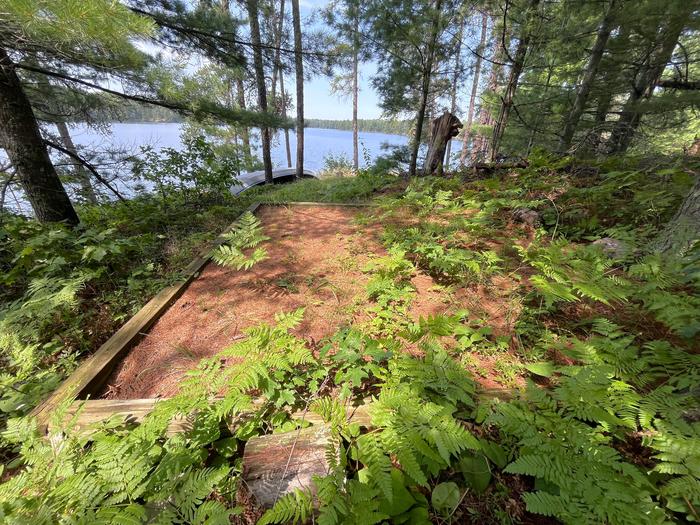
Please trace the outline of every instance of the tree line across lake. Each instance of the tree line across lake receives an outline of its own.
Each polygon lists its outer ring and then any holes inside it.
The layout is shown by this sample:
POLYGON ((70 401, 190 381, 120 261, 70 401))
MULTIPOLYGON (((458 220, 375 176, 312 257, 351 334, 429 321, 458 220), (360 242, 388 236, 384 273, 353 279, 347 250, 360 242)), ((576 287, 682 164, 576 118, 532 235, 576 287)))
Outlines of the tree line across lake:
MULTIPOLYGON (((111 112, 106 112, 101 117, 107 121, 116 121, 126 123, 181 123, 186 121, 185 117, 181 114, 169 109, 157 106, 141 104, 127 101, 111 112)), ((358 128, 359 132, 374 132, 401 135, 409 135, 413 123, 407 119, 379 119, 357 119, 358 128)), ((347 119, 317 119, 311 118, 303 120, 306 128, 313 128, 332 129, 353 131, 353 120, 347 119)))

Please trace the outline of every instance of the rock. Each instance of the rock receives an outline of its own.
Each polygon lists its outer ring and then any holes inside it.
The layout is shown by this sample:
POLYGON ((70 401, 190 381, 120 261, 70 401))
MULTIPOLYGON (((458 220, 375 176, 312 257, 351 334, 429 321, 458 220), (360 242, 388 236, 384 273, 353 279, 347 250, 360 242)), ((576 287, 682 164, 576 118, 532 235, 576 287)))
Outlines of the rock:
POLYGON ((607 237, 596 240, 591 244, 600 247, 605 255, 606 255, 610 258, 617 259, 623 258, 627 254, 628 250, 626 246, 623 242, 613 238, 607 237))
POLYGON ((541 219, 540 215, 537 211, 527 208, 518 208, 513 213, 513 218, 517 221, 528 225, 534 228, 540 227, 541 223, 541 219))

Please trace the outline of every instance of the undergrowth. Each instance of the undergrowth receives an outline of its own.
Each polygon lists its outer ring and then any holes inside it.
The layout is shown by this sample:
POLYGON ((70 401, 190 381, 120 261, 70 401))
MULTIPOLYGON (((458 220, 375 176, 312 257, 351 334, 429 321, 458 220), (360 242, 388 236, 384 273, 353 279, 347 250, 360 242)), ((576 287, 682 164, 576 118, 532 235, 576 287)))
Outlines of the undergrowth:
MULTIPOLYGON (((190 372, 176 397, 164 401, 135 429, 117 420, 102 423, 90 437, 72 431, 63 410, 54 415, 63 432, 42 439, 28 418, 11 417, 2 436, 15 455, 16 473, 0 487, 0 515, 10 523, 121 523, 247 523, 253 514, 236 498, 242 482, 241 447, 253 436, 295 429, 309 423, 290 417, 293 411, 316 411, 327 423, 332 434, 328 476, 315 478, 313 491, 298 491, 281 497, 273 508, 256 515, 260 523, 359 523, 683 523, 700 521, 700 409, 698 405, 700 290, 697 248, 682 259, 648 253, 647 243, 671 216, 692 180, 682 166, 660 171, 637 167, 597 165, 580 177, 574 164, 534 157, 529 168, 483 180, 416 179, 403 191, 383 196, 367 221, 382 224, 386 255, 373 257, 364 270, 368 277, 363 321, 343 328, 316 348, 292 333, 303 317, 303 310, 278 314, 276 324, 249 328, 244 338, 190 372), (480 290, 520 306, 507 334, 497 335, 484 315, 447 302, 444 313, 412 319, 411 306, 418 298, 412 279, 420 271, 430 275, 443 289, 473 294, 480 290), (510 374, 510 391, 498 396, 481 386, 475 365, 483 355, 503 358, 495 373, 510 374), (348 406, 370 401, 371 425, 366 429, 346 418, 348 406), (166 426, 176 415, 190 415, 192 430, 167 437, 166 426), (592 241, 607 236, 624 243, 624 250, 611 252, 592 241), (522 224, 516 219, 523 208, 537 213, 540 223, 522 224)), ((66 247, 83 233, 51 233, 25 222, 4 235, 14 247, 5 262, 12 288, 1 320, 5 345, 18 350, 3 380, 21 393, 24 383, 40 390, 22 400, 29 408, 55 383, 40 387, 30 379, 38 370, 57 379, 76 363, 60 342, 87 319, 65 320, 87 303, 81 294, 110 276, 122 283, 143 250, 133 236, 86 237, 78 256, 66 247), (44 235, 51 237, 63 261, 32 260, 32 251, 18 257, 20 241, 44 235), (14 337, 15 326, 31 326, 35 338, 14 337), (19 264, 38 269, 24 277, 19 264)), ((364 200, 382 185, 363 178, 310 182, 259 191, 255 198, 364 200)), ((254 250, 264 237, 249 216, 228 239, 229 249, 254 250)), ((13 404, 7 415, 19 416, 27 411, 13 404)), ((240 253, 231 255, 235 267, 244 268, 240 253)))

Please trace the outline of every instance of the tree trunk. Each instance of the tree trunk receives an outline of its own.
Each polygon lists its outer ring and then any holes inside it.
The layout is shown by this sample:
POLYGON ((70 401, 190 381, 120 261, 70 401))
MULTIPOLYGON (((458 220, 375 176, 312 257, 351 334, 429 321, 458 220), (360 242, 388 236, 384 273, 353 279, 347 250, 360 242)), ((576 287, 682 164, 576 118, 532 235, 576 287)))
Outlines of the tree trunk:
MULTIPOLYGON (((503 44, 502 39, 494 38, 495 43, 494 48, 491 54, 491 60, 492 64, 489 75, 487 90, 495 93, 498 88, 498 84, 502 69, 501 63, 504 55, 503 44)), ((470 155, 472 164, 476 164, 478 160, 483 159, 487 154, 489 147, 489 139, 483 132, 476 134, 470 155)), ((484 127, 493 125, 494 121, 490 108, 482 103, 479 110, 479 124, 484 127)), ((492 15, 492 24, 493 28, 492 33, 495 32, 496 20, 492 15)))
MULTIPOLYGON (((244 150, 244 155, 248 163, 252 157, 250 143, 250 136, 248 127, 243 127, 241 131, 241 136, 243 144, 244 150)), ((236 81, 237 97, 237 102, 240 109, 245 110, 246 108, 245 93, 242 79, 237 77, 236 81)))
POLYGON ((498 117, 495 122, 489 155, 491 162, 495 161, 499 151, 501 140, 502 140, 512 107, 520 76, 524 67, 524 64, 532 34, 531 28, 529 26, 532 17, 532 13, 537 7, 540 0, 531 0, 524 16, 527 25, 523 30, 523 35, 518 44, 512 67, 506 89, 502 97, 502 102, 498 117))
MULTIPOLYGON (((282 110, 282 115, 285 120, 287 119, 286 99, 286 95, 284 83, 284 76, 281 67, 279 71, 280 95, 283 101, 282 110)), ((289 129, 285 127, 284 131, 285 145, 286 155, 287 161, 287 165, 290 169, 292 166, 292 161, 289 132, 289 129)))
POLYGON ((612 153, 624 153, 628 148, 639 124, 642 116, 640 105, 644 99, 652 98, 655 85, 661 77, 666 66, 671 59, 680 36, 684 28, 689 21, 693 3, 689 2, 685 12, 674 15, 670 20, 664 32, 658 53, 653 53, 646 64, 642 66, 635 79, 633 87, 611 134, 608 151, 612 153))
POLYGON ((470 136, 472 128, 475 109, 476 96, 477 96, 481 70, 482 60, 482 56, 486 40, 488 23, 488 16, 485 11, 482 15, 481 35, 475 67, 466 125, 463 133, 462 148, 460 158, 460 163, 465 166, 470 136))
POLYGON ((453 137, 457 136, 462 125, 459 119, 451 113, 445 112, 444 114, 431 122, 431 138, 422 175, 430 175, 437 172, 438 176, 443 174, 443 166, 447 148, 453 137))
POLYGON ((412 145, 411 157, 409 166, 408 177, 415 177, 417 170, 417 163, 418 153, 420 146, 422 133, 430 87, 434 57, 440 26, 440 21, 442 4, 442 0, 435 0, 435 12, 432 24, 431 31, 427 46, 426 61, 422 76, 421 98, 416 120, 416 127, 412 145))
MULTIPOLYGON (((253 51, 254 65, 258 97, 258 104, 261 111, 267 112, 267 99, 261 43, 260 31, 258 17, 258 0, 246 0, 246 4, 248 13, 251 35, 251 41, 253 45, 253 51)), ((262 152, 266 184, 273 184, 272 166, 270 148, 270 130, 266 125, 261 128, 261 134, 262 152)))
MULTIPOLYGON (((465 19, 461 19, 457 35, 458 44, 455 56, 455 69, 451 89, 451 95, 450 113, 454 115, 456 112, 456 103, 457 85, 459 80, 461 67, 461 56, 462 40, 464 31, 465 19)), ((446 148, 444 165, 445 169, 449 168, 452 140, 449 140, 446 148)))
MULTIPOLYGON (((538 131, 544 120, 544 109, 538 112, 530 134, 526 151, 526 158, 529 157, 534 146, 536 136, 538 131)), ((548 72, 544 88, 541 97, 543 101, 547 101, 547 95, 550 88, 554 67, 554 63, 548 63, 548 72)))
POLYGON ((358 79, 359 71, 359 40, 358 36, 359 30, 359 18, 358 13, 354 9, 353 26, 353 53, 352 76, 352 102, 353 106, 352 115, 353 141, 353 168, 356 174, 359 168, 359 137, 358 114, 358 106, 359 84, 358 79))
POLYGON ((304 92, 303 54, 299 4, 299 0, 292 0, 292 7, 294 38, 295 59, 296 81, 296 107, 297 111, 296 122, 297 149, 296 154, 296 178, 302 178, 304 167, 304 92))
POLYGON ((700 177, 698 177, 694 185, 677 212, 673 218, 655 240, 652 245, 653 250, 657 252, 682 256, 689 251, 694 244, 700 241, 700 177))
MULTIPOLYGON (((284 119, 287 120, 286 95, 284 83, 284 76, 280 58, 281 52, 282 37, 284 25, 285 0, 280 0, 280 9, 276 27, 275 44, 276 48, 275 53, 275 66, 273 70, 272 83, 272 93, 274 99, 277 80, 279 77, 281 106, 281 113, 284 119)), ((291 151, 289 135, 289 131, 286 127, 284 130, 284 136, 287 162, 287 166, 291 169, 292 165, 291 151)))
MULTIPOLYGON (((81 194, 86 200, 92 204, 96 204, 98 201, 91 183, 89 174, 82 164, 78 161, 74 159, 70 159, 75 169, 75 175, 81 186, 81 194)), ((69 151, 77 156, 77 150, 71 138, 67 124, 62 121, 58 121, 56 124, 58 131, 65 148, 69 151)))
POLYGON ((0 47, 0 144, 6 151, 10 161, 15 168, 19 180, 38 220, 42 222, 58 222, 63 221, 73 225, 78 223, 79 219, 51 161, 29 101, 23 90, 15 70, 15 66, 4 49, 0 47))
POLYGON ((607 43, 614 25, 614 21, 616 17, 615 6, 615 0, 611 0, 605 15, 598 28, 595 41, 592 49, 590 57, 585 69, 581 83, 577 92, 576 97, 562 134, 559 145, 559 151, 564 152, 570 147, 573 136, 584 110, 594 82, 598 68, 602 59, 607 43))

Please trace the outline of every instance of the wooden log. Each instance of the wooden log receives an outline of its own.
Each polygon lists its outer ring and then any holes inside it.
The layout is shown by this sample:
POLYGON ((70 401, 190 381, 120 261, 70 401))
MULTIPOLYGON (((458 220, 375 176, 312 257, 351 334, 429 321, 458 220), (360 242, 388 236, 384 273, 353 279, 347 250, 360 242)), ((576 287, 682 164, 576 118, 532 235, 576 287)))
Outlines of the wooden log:
MULTIPOLYGON (((113 369, 119 359, 134 345, 167 309, 184 291, 189 284, 201 271, 208 262, 214 250, 225 241, 225 233, 235 226, 235 222, 220 235, 215 240, 205 254, 192 261, 183 271, 184 279, 179 282, 164 289, 154 297, 133 317, 128 321, 93 354, 84 361, 73 374, 66 379, 47 399, 33 410, 31 415, 36 418, 41 430, 46 431, 48 419, 61 403, 70 398, 78 398, 97 393, 113 369)), ((256 202, 247 208, 246 212, 254 213, 261 204, 256 202)))
MULTIPOLYGON (((58 425, 53 421, 47 421, 47 428, 49 433, 53 433, 64 428, 68 424, 72 423, 71 432, 81 435, 88 435, 94 430, 95 426, 112 418, 118 417, 131 424, 139 424, 153 410, 157 402, 162 401, 161 399, 108 400, 101 399, 94 400, 76 401, 67 409, 62 422, 58 425)), ((168 436, 192 429, 193 416, 181 416, 173 419, 166 430, 168 436)))
POLYGON ((445 154, 448 142, 453 138, 457 136, 462 125, 461 121, 454 115, 446 111, 444 114, 431 122, 430 133, 431 137, 427 155, 423 170, 423 175, 431 175, 435 173, 442 175, 445 154))
MULTIPOLYGON (((72 402, 61 422, 47 421, 47 429, 51 432, 58 430, 72 421, 74 433, 87 435, 92 431, 95 425, 116 416, 124 417, 127 422, 137 424, 141 422, 154 408, 157 403, 164 400, 159 398, 148 398, 147 399, 115 400, 93 399, 72 402)), ((371 399, 366 399, 364 404, 357 406, 345 406, 348 423, 355 423, 365 428, 372 428, 370 413, 371 399)), ((509 388, 479 388, 475 394, 480 401, 487 402, 494 399, 506 401, 514 398, 517 391, 509 388)), ((321 425, 326 424, 321 416, 311 411, 299 410, 291 413, 290 418, 299 421, 304 421, 314 425, 321 425)), ((191 417, 179 417, 171 421, 165 435, 170 435, 189 430, 191 426, 191 417)), ((246 413, 242 413, 227 423, 229 430, 234 432, 241 420, 245 419, 246 413)), ((261 398, 257 398, 252 400, 253 410, 260 408, 267 402, 261 398)))
MULTIPOLYGON (((138 424, 152 411, 157 403, 164 400, 159 398, 148 398, 144 399, 118 400, 92 399, 73 402, 66 411, 61 422, 47 420, 47 429, 51 434, 72 423, 71 431, 81 435, 87 435, 94 430, 95 425, 115 417, 122 417, 128 423, 138 424)), ((356 423, 363 427, 370 427, 369 403, 355 407, 345 407, 349 423, 356 423)), ((314 425, 324 425, 323 417, 313 412, 300 410, 290 413, 291 419, 307 422, 314 425)), ((192 417, 176 417, 168 426, 166 435, 171 435, 191 429, 192 417)), ((241 420, 245 419, 247 414, 243 412, 227 423, 229 429, 233 434, 241 420)), ((261 407, 267 402, 260 397, 252 400, 252 411, 261 407)))
POLYGON ((264 507, 271 507, 281 497, 297 489, 313 491, 312 479, 314 475, 323 477, 329 473, 330 467, 327 457, 327 450, 330 443, 330 431, 327 425, 313 426, 293 431, 251 438, 246 444, 243 459, 243 479, 259 504, 264 507))
POLYGON ((371 202, 353 202, 333 203, 298 201, 282 201, 278 202, 272 201, 264 201, 262 204, 276 206, 274 205, 285 206, 298 206, 321 207, 375 207, 379 205, 371 202))

